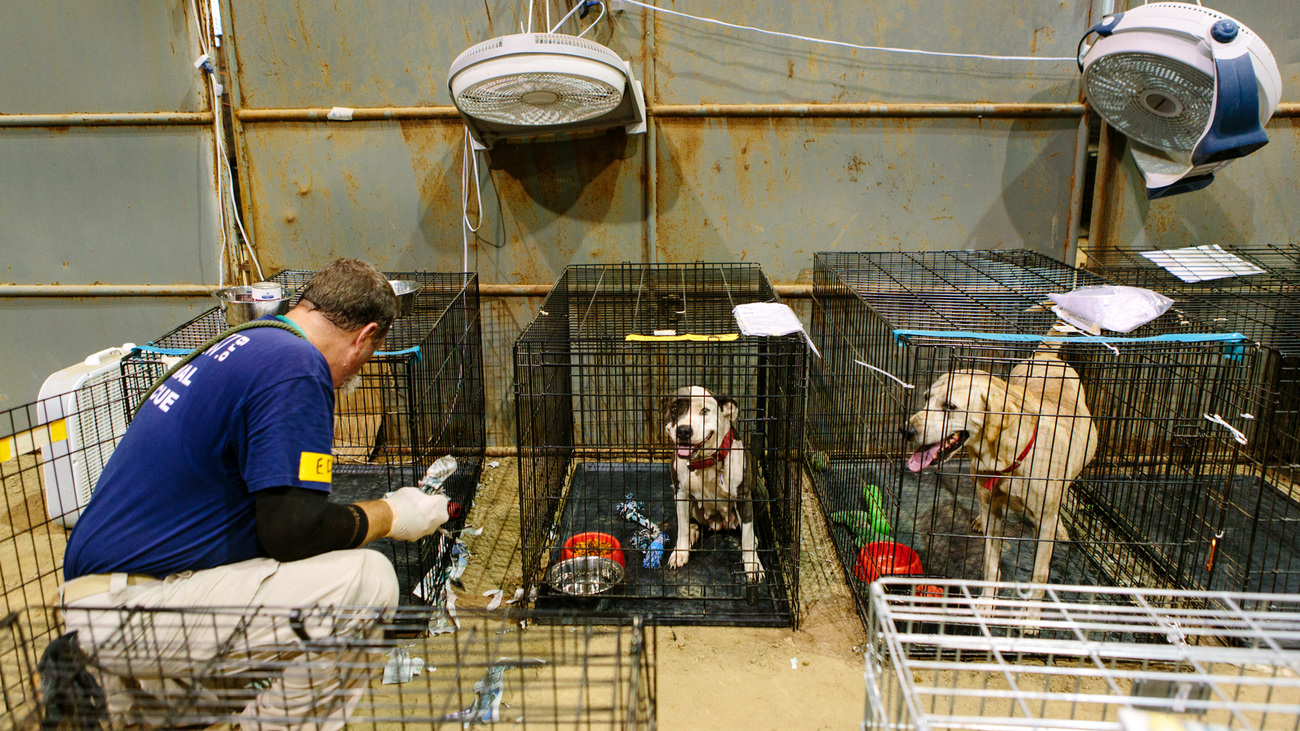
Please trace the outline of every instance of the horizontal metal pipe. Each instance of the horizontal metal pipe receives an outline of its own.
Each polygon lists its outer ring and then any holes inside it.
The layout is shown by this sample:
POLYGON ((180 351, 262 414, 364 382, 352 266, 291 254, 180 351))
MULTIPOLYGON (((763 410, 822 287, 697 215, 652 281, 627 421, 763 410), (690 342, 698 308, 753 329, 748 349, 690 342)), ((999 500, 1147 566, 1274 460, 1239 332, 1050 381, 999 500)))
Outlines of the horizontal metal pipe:
POLYGON ((964 103, 942 104, 839 103, 835 104, 723 104, 701 105, 658 105, 647 111, 655 117, 968 117, 972 118, 989 117, 1077 117, 1084 113, 1084 105, 1080 103, 1047 104, 1039 103, 964 103))
MULTIPOLYGON (((132 284, 122 285, 89 284, 0 284, 0 297, 195 297, 207 296, 218 288, 212 285, 173 284, 169 285, 132 284)), ((553 285, 547 284, 479 284, 479 291, 482 296, 505 297, 543 297, 551 291, 553 285)), ((811 296, 812 284, 778 284, 773 286, 779 296, 798 298, 811 296)))
MULTIPOLYGON (((837 104, 726 104, 704 105, 658 105, 648 109, 649 115, 660 117, 972 117, 1074 117, 1083 115, 1084 107, 1081 103, 1046 104, 1032 103, 922 104, 841 103, 837 104)), ((357 108, 350 110, 351 121, 418 119, 457 119, 459 114, 454 106, 426 106, 422 107, 389 107, 357 108)), ((300 109, 244 109, 236 112, 240 122, 327 121, 332 110, 325 108, 304 108, 300 109)))
POLYGON ((479 283, 479 294, 485 296, 509 296, 544 297, 551 291, 553 285, 537 284, 505 284, 479 283))
POLYGON ((218 288, 211 285, 177 284, 165 285, 132 284, 122 285, 90 284, 0 284, 0 297, 200 297, 209 295, 218 288))
POLYGON ((153 113, 114 113, 92 114, 86 113, 64 114, 22 114, 0 115, 0 127, 65 127, 176 125, 201 125, 212 124, 214 118, 212 112, 157 112, 153 113))
POLYGON ((399 120, 414 119, 457 119, 460 115, 454 106, 422 106, 420 107, 387 107, 355 108, 350 110, 350 119, 331 120, 329 116, 333 110, 329 108, 274 109, 242 109, 237 112, 238 119, 243 123, 304 121, 315 122, 330 122, 399 120))
MULTIPOLYGON (((665 117, 1004 117, 1069 117, 1082 115, 1085 105, 1077 103, 1049 104, 1027 103, 933 104, 840 103, 836 104, 727 104, 705 105, 658 105, 647 110, 652 116, 665 117)), ((213 120, 212 112, 157 112, 153 113, 128 113, 24 114, 0 115, 0 127, 118 126, 210 124, 213 120)), ((419 119, 454 119, 460 116, 453 106, 425 106, 421 107, 381 107, 352 109, 351 119, 356 121, 419 119)), ((330 108, 306 108, 302 109, 243 109, 236 113, 241 122, 329 121, 330 108)), ((1273 114, 1277 117, 1300 117, 1300 103, 1281 103, 1273 114)))

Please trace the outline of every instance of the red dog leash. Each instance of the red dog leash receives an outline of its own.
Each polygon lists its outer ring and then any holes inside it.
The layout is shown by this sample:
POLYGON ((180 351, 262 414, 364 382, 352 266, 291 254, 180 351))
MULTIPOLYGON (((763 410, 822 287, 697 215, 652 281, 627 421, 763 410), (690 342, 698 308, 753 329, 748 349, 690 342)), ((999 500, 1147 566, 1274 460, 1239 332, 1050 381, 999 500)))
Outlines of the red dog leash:
POLYGON ((1004 476, 1020 466, 1032 448, 1035 442, 1038 428, 1037 420, 1030 439, 1026 446, 1017 457, 1014 463, 1004 470, 998 472, 986 478, 983 484, 984 488, 992 491, 994 487, 1004 476))
POLYGON ((688 467, 689 471, 696 471, 713 466, 724 461, 729 454, 733 441, 733 431, 729 429, 713 456, 701 460, 688 462, 688 467))

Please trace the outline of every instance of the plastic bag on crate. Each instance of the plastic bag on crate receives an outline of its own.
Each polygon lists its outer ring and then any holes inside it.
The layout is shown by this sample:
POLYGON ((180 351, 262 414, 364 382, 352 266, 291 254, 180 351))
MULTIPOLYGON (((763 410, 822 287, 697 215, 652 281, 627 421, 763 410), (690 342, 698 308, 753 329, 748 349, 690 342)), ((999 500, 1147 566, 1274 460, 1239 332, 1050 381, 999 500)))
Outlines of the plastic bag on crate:
POLYGON ((1051 310, 1059 317, 1075 327, 1093 334, 1098 334, 1099 328, 1121 333, 1127 333, 1157 318, 1170 308, 1173 300, 1156 292, 1139 287, 1102 285, 1080 287, 1072 292, 1062 294, 1052 293, 1047 295, 1055 305, 1051 310))

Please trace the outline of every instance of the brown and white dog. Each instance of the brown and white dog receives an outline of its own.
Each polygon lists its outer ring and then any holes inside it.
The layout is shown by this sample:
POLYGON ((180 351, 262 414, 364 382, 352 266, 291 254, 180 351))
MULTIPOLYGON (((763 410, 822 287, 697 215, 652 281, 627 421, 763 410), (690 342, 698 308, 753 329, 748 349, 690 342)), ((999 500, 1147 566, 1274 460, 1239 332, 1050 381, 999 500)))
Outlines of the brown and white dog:
POLYGON ((680 388, 664 405, 665 431, 675 448, 671 471, 676 503, 677 529, 676 541, 667 561, 668 568, 677 568, 688 563, 690 549, 698 542, 702 525, 712 530, 740 529, 743 567, 749 582, 763 581, 764 570, 757 553, 754 524, 752 464, 733 425, 739 411, 736 402, 730 398, 714 395, 698 385, 680 388))
MULTIPOLYGON (((981 370, 958 370, 939 377, 925 394, 925 407, 910 417, 902 433, 921 446, 908 461, 908 468, 916 472, 965 446, 978 494, 980 512, 972 527, 985 535, 983 580, 998 581, 1005 509, 1024 512, 1037 527, 1037 540, 1031 582, 1041 584, 1048 582, 1054 540, 1069 540, 1068 532, 1057 522, 1064 491, 1093 458, 1098 440, 1076 371, 1058 357, 1059 342, 1041 346, 1030 359, 1017 364, 1006 381, 981 370)), ((1040 599, 1044 592, 1036 589, 1031 598, 1040 599)), ((994 592, 986 587, 985 596, 994 592)))

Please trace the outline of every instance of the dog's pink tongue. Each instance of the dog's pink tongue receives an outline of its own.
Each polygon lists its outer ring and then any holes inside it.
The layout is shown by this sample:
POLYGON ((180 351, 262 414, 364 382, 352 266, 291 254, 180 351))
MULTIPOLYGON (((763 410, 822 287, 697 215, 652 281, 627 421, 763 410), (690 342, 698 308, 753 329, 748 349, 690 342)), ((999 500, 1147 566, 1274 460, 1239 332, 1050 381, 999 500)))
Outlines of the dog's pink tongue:
POLYGON ((690 457, 693 452, 693 448, 690 446, 678 446, 676 452, 678 457, 685 459, 690 457))
POLYGON ((909 459, 907 464, 909 469, 914 472, 918 472, 932 463, 937 456, 942 446, 940 442, 916 451, 909 459))

